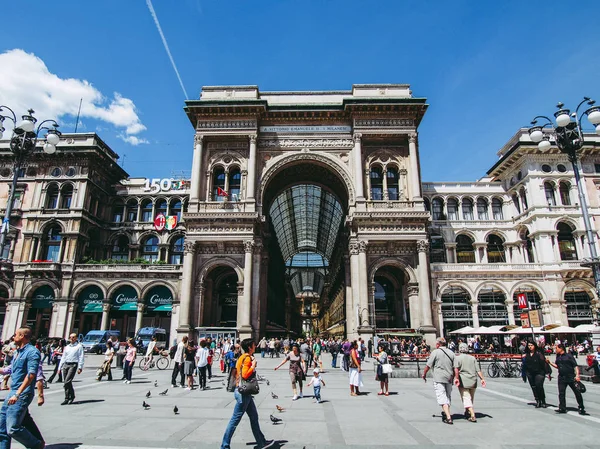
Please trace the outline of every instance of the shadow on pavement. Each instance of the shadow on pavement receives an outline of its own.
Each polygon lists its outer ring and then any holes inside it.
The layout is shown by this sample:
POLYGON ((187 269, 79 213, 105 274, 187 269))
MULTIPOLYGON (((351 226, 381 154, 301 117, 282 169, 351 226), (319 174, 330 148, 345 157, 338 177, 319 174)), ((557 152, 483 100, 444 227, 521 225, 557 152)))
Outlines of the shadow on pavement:
POLYGON ((82 443, 61 443, 57 444, 49 444, 45 446, 45 448, 52 449, 75 449, 82 445, 82 443))
POLYGON ((102 399, 91 399, 89 400, 74 401, 72 404, 73 405, 80 405, 94 403, 104 402, 106 400, 102 399))

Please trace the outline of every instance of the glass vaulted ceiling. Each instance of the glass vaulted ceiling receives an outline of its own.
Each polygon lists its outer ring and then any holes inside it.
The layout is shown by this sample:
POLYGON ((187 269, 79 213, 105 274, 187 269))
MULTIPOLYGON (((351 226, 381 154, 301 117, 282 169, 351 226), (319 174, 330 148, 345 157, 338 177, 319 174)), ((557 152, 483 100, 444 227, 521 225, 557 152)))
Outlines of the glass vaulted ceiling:
POLYGON ((320 295, 325 281, 325 275, 334 247, 343 217, 343 210, 335 196, 316 185, 298 185, 287 189, 277 196, 270 208, 270 214, 280 249, 290 276, 290 281, 296 297, 316 297, 320 295))

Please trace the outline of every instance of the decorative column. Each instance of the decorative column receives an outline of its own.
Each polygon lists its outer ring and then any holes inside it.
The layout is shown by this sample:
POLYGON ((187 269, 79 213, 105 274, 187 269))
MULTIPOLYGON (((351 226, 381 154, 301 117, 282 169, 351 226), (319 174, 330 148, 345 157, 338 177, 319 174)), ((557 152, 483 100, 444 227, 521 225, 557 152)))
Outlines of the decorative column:
POLYGON ((508 316, 508 324, 511 325, 515 325, 514 308, 514 301, 511 299, 507 299, 505 303, 506 305, 508 316))
POLYGON ((355 239, 349 242, 350 264, 350 269, 351 301, 350 314, 346 317, 352 316, 355 323, 355 328, 347 330, 349 337, 356 338, 359 336, 360 328, 362 327, 361 314, 360 282, 359 255, 359 243, 355 239))
POLYGON ((480 304, 476 301, 472 301, 471 304, 473 327, 476 328, 480 327, 479 319, 478 314, 478 304, 480 304))
POLYGON ((109 303, 103 303, 102 306, 103 311, 102 312, 101 325, 100 330, 108 330, 109 324, 109 317, 111 306, 109 303))
POLYGON ((203 154, 203 142, 204 136, 197 134, 194 138, 194 146, 193 161, 191 177, 190 196, 190 203, 197 203, 200 198, 200 190, 201 182, 200 184, 201 166, 203 154))
POLYGON ((364 200, 363 176, 362 157, 362 151, 361 144, 362 134, 358 133, 353 134, 354 146, 353 150, 355 174, 356 198, 358 200, 364 200))
POLYGON ((72 301, 69 301, 67 307, 67 313, 63 329, 63 338, 67 338, 71 331, 73 327, 74 317, 76 308, 76 304, 72 301))
POLYGON ((409 300, 410 322, 410 328, 417 329, 421 327, 421 319, 419 311, 419 285, 416 283, 410 283, 407 288, 407 295, 409 300))
POLYGON ((255 197, 256 166, 257 164, 257 135, 253 134, 249 136, 249 143, 250 141, 249 150, 248 173, 246 194, 246 198, 251 201, 254 201, 255 197))
POLYGON ((136 322, 135 326, 136 332, 142 327, 143 314, 144 312, 145 304, 140 302, 141 303, 137 303, 137 307, 136 322))
POLYGON ((366 183, 367 183, 366 190, 366 199, 369 200, 373 200, 371 192, 371 188, 370 171, 369 169, 366 169, 364 173, 365 173, 366 183))
POLYGON ((421 314, 422 319, 421 328, 424 334, 426 341, 431 345, 436 337, 436 331, 432 321, 431 299, 428 268, 427 257, 429 249, 429 242, 426 240, 420 240, 417 242, 418 260, 418 269, 419 291, 421 314))
POLYGON ((456 263, 456 243, 452 242, 453 243, 445 243, 446 255, 447 259, 447 263, 456 263))
POLYGON ((373 324, 371 320, 373 311, 371 311, 369 303, 369 291, 367 255, 366 256, 367 242, 363 241, 358 241, 358 264, 359 296, 360 294, 358 303, 360 308, 360 312, 359 314, 361 321, 358 326, 359 334, 372 334, 373 330, 373 324))
POLYGON ((198 308, 198 314, 197 325, 200 326, 204 325, 204 323, 209 323, 209 320, 204 320, 205 306, 206 303, 205 298, 205 293, 206 289, 203 282, 199 281, 196 286, 195 293, 197 299, 199 303, 198 308))
POLYGON ((237 325, 240 336, 241 339, 250 337, 252 333, 252 329, 250 321, 251 317, 252 282, 254 241, 248 240, 244 242, 245 257, 244 262, 244 290, 241 304, 238 304, 237 317, 237 325))
POLYGON ((400 201, 404 201, 408 200, 408 195, 407 191, 408 189, 407 174, 407 170, 405 169, 400 169, 399 172, 399 186, 400 190, 399 195, 399 199, 400 201))
POLYGON ((383 171, 382 169, 382 174, 383 180, 382 178, 383 186, 383 194, 382 196, 383 200, 389 200, 388 188, 387 179, 387 166, 383 171))
MULTIPOLYGON (((350 261, 352 256, 353 248, 352 242, 349 246, 349 255, 344 255, 344 270, 346 294, 345 310, 346 324, 346 334, 349 339, 354 339, 358 337, 357 328, 357 319, 356 308, 354 305, 354 300, 352 280, 351 265, 350 261)), ((358 248, 356 245, 355 251, 357 255, 358 248)))
POLYGON ((180 302, 179 325, 177 331, 180 336, 188 335, 191 328, 190 323, 190 311, 192 303, 192 289, 194 282, 196 242, 184 242, 184 255, 180 302))
POLYGON ((207 178, 206 185, 206 201, 211 201, 213 200, 212 195, 212 171, 207 169, 206 174, 206 180, 207 178))
POLYGON ((409 158, 411 174, 410 178, 411 180, 411 196, 413 200, 422 198, 421 197, 420 175, 419 170, 417 148, 416 144, 417 142, 417 133, 411 133, 408 135, 409 145, 409 158))

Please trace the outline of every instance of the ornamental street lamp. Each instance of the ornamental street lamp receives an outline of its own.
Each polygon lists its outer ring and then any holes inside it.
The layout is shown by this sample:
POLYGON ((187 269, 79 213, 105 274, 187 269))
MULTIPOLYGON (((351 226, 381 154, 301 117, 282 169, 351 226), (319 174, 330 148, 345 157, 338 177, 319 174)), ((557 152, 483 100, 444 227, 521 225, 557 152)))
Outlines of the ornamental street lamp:
POLYGON ((4 217, 0 231, 0 259, 3 257, 6 238, 9 230, 9 221, 12 210, 19 173, 24 166, 27 160, 32 154, 36 152, 36 147, 42 131, 46 130, 45 141, 43 147, 43 151, 47 154, 54 154, 56 151, 56 146, 59 142, 61 133, 57 129, 59 126, 56 121, 51 119, 42 121, 36 128, 37 119, 33 115, 35 110, 29 109, 27 115, 23 115, 21 121, 17 122, 17 117, 13 110, 6 106, 0 104, 0 139, 2 139, 4 131, 4 120, 9 119, 12 123, 12 133, 9 148, 13 155, 13 174, 12 187, 9 196, 4 217), (11 115, 4 115, 5 109, 11 115))
POLYGON ((588 242, 591 260, 584 260, 583 266, 587 266, 592 268, 598 298, 600 298, 600 263, 595 244, 595 234, 591 225, 586 197, 581 183, 578 158, 585 141, 581 125, 581 120, 585 114, 596 130, 596 134, 600 135, 600 107, 594 106, 595 102, 586 96, 577 107, 575 112, 571 113, 569 109, 565 109, 563 103, 559 102, 557 106, 558 110, 554 114, 556 124, 546 116, 536 116, 531 123, 533 127, 529 129, 529 135, 532 141, 538 144, 538 148, 542 151, 548 150, 552 146, 551 139, 562 153, 567 154, 573 168, 588 242), (580 107, 586 103, 588 109, 579 114, 580 107), (546 122, 538 126, 538 119, 542 119, 546 122), (546 127, 550 127, 550 132, 543 132, 546 127))

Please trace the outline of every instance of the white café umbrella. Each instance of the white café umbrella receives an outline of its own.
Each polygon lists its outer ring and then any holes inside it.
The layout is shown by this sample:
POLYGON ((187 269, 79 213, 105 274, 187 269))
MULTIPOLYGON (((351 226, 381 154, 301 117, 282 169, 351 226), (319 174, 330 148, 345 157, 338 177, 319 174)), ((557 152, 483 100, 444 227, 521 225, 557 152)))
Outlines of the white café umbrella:
POLYGON ((592 333, 594 330, 596 326, 593 324, 582 324, 580 325, 579 325, 574 328, 577 332, 578 333, 592 333))
POLYGON ((456 335, 465 335, 471 333, 472 333, 473 327, 469 326, 464 326, 466 327, 463 327, 454 331, 449 332, 449 334, 456 335))

